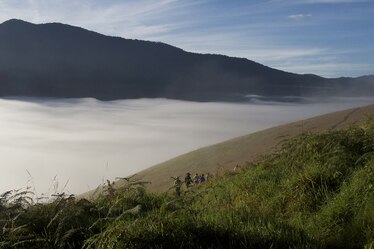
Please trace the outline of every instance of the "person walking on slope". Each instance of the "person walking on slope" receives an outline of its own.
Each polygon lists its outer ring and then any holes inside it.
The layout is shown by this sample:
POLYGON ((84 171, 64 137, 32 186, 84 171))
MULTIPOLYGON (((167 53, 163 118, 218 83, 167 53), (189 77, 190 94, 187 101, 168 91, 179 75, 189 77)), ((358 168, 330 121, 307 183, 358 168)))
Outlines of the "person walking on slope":
POLYGON ((177 177, 170 177, 174 179, 174 185, 177 197, 178 196, 180 196, 181 192, 182 181, 180 180, 179 176, 175 176, 177 177))
POLYGON ((187 173, 184 180, 185 183, 187 188, 189 188, 193 181, 192 182, 191 174, 189 173, 187 173))
POLYGON ((204 183, 206 180, 205 176, 203 173, 200 178, 200 183, 204 183))
POLYGON ((198 173, 196 173, 193 178, 193 181, 195 185, 198 185, 199 183, 199 177, 198 173))

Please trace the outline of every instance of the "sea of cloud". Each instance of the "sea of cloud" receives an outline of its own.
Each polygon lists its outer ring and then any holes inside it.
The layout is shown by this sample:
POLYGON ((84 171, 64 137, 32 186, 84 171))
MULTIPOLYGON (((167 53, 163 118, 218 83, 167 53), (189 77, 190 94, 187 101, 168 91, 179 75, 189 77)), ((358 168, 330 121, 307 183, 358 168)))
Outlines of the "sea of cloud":
POLYGON ((0 193, 12 189, 29 186, 36 189, 38 196, 42 193, 49 194, 56 192, 79 193, 91 190, 106 180, 130 175, 155 164, 198 148, 274 126, 330 112, 374 103, 374 98, 337 98, 321 101, 308 101, 304 103, 294 103, 255 101, 248 103, 202 103, 162 99, 144 99, 109 101, 105 102, 89 99, 0 99, 0 164, 2 171, 0 175, 0 193))

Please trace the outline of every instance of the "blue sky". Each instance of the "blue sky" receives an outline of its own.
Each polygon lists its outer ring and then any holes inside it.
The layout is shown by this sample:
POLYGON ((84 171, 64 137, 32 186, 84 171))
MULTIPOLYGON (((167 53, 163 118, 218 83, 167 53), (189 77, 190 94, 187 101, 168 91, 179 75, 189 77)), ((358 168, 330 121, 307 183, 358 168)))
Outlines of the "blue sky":
POLYGON ((298 73, 312 73, 328 77, 347 76, 357 76, 374 74, 374 0, 238 0, 234 1, 224 0, 163 0, 159 1, 145 0, 75 0, 0 0, 0 23, 13 17, 36 23, 59 22, 79 26, 108 35, 164 42, 192 52, 215 53, 247 58, 275 68, 298 73))

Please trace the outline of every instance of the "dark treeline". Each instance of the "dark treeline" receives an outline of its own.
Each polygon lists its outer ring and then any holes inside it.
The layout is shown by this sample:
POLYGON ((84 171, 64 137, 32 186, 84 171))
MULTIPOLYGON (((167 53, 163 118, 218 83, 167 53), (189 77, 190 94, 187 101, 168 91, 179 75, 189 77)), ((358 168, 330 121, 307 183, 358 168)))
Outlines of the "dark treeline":
POLYGON ((190 53, 164 43, 134 40, 106 36, 80 28, 62 24, 54 23, 36 25, 19 20, 10 20, 0 24, 0 96, 83 97, 92 97, 103 100, 148 97, 161 97, 202 101, 219 100, 233 101, 242 100, 244 95, 253 94, 269 96, 297 96, 324 95, 372 96, 374 92, 374 82, 372 77, 328 79, 314 75, 301 75, 273 69, 249 60, 218 55, 190 53))

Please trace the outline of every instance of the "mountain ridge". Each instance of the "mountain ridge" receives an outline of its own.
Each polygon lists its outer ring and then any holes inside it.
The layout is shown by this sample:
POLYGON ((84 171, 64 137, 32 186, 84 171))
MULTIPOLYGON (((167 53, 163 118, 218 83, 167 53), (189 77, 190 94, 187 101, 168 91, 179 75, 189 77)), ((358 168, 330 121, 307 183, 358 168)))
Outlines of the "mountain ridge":
POLYGON ((320 95, 333 96, 337 95, 374 96, 374 81, 372 77, 362 78, 329 79, 310 74, 298 74, 277 70, 245 58, 238 58, 215 54, 206 54, 192 53, 165 43, 130 39, 108 36, 79 27, 58 23, 35 24, 16 19, 12 19, 0 24, 0 92, 0 96, 65 97, 71 98, 82 97, 92 97, 103 100, 149 97, 148 98, 162 97, 176 99, 203 101, 245 101, 245 95, 254 94, 269 96, 303 96, 320 95))

